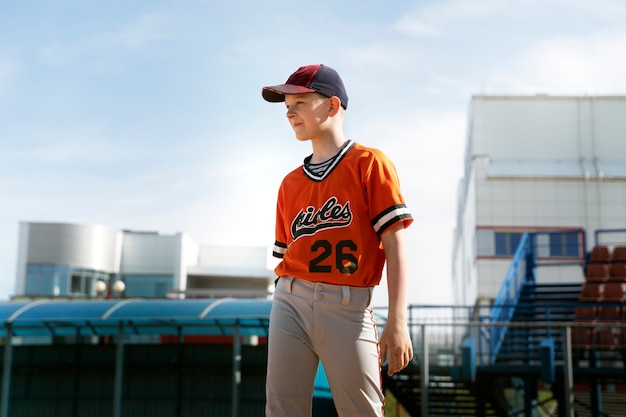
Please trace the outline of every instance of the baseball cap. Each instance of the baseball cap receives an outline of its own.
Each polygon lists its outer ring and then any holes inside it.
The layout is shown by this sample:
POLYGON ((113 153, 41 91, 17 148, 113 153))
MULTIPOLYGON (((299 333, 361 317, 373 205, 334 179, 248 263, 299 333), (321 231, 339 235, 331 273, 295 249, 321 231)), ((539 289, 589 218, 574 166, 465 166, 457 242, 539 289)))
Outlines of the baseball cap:
POLYGON ((340 99, 342 107, 347 108, 348 98, 343 82, 338 73, 330 67, 320 64, 312 65, 302 66, 292 74, 284 84, 263 87, 262 91, 262 95, 265 100, 269 102, 283 102, 286 94, 300 94, 316 92, 327 97, 337 96, 340 99))

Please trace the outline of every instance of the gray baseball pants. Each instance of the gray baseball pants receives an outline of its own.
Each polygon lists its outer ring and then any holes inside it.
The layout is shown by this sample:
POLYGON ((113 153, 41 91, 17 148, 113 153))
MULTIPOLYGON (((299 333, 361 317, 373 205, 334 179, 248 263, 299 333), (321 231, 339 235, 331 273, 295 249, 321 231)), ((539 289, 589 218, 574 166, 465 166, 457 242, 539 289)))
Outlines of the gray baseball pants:
POLYGON ((311 417, 314 380, 320 359, 328 379, 335 407, 340 417, 383 417, 384 398, 381 388, 378 336, 371 303, 373 288, 364 288, 315 283, 290 277, 283 277, 278 280, 270 316, 268 342, 268 365, 266 385, 266 417, 311 417))

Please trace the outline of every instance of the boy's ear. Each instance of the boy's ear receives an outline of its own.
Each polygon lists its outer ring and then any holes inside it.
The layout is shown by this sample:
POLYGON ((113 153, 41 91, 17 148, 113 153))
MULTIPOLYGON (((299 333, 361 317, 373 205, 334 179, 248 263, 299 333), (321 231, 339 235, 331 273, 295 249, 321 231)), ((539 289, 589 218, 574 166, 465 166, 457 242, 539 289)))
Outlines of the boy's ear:
POLYGON ((334 97, 330 97, 329 102, 330 107, 329 112, 330 117, 335 116, 341 107, 341 100, 336 96, 332 96, 334 97))

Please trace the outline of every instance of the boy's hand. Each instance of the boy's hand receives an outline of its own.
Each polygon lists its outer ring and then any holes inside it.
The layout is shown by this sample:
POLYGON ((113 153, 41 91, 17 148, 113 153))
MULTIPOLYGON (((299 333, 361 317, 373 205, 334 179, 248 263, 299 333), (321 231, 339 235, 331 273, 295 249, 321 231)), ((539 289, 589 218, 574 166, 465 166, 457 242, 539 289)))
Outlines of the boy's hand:
POLYGON ((384 363, 386 358, 388 363, 388 376, 392 376, 395 373, 399 372, 407 366, 413 357, 413 350, 408 331, 407 323, 400 320, 396 321, 388 321, 385 326, 380 339, 380 360, 384 363))

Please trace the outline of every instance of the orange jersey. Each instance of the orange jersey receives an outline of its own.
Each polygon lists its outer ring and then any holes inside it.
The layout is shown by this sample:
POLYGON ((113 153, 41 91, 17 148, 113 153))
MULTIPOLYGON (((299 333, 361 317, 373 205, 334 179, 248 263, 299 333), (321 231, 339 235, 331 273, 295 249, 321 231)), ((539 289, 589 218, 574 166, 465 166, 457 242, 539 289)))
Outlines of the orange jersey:
POLYGON ((321 178, 308 171, 305 164, 288 174, 280 186, 277 203, 276 236, 273 255, 282 259, 275 271, 278 276, 290 276, 310 281, 358 287, 372 287, 380 282, 385 259, 380 237, 385 230, 401 221, 407 228, 413 220, 401 194, 398 177, 394 165, 381 151, 351 142, 346 145, 321 178))

